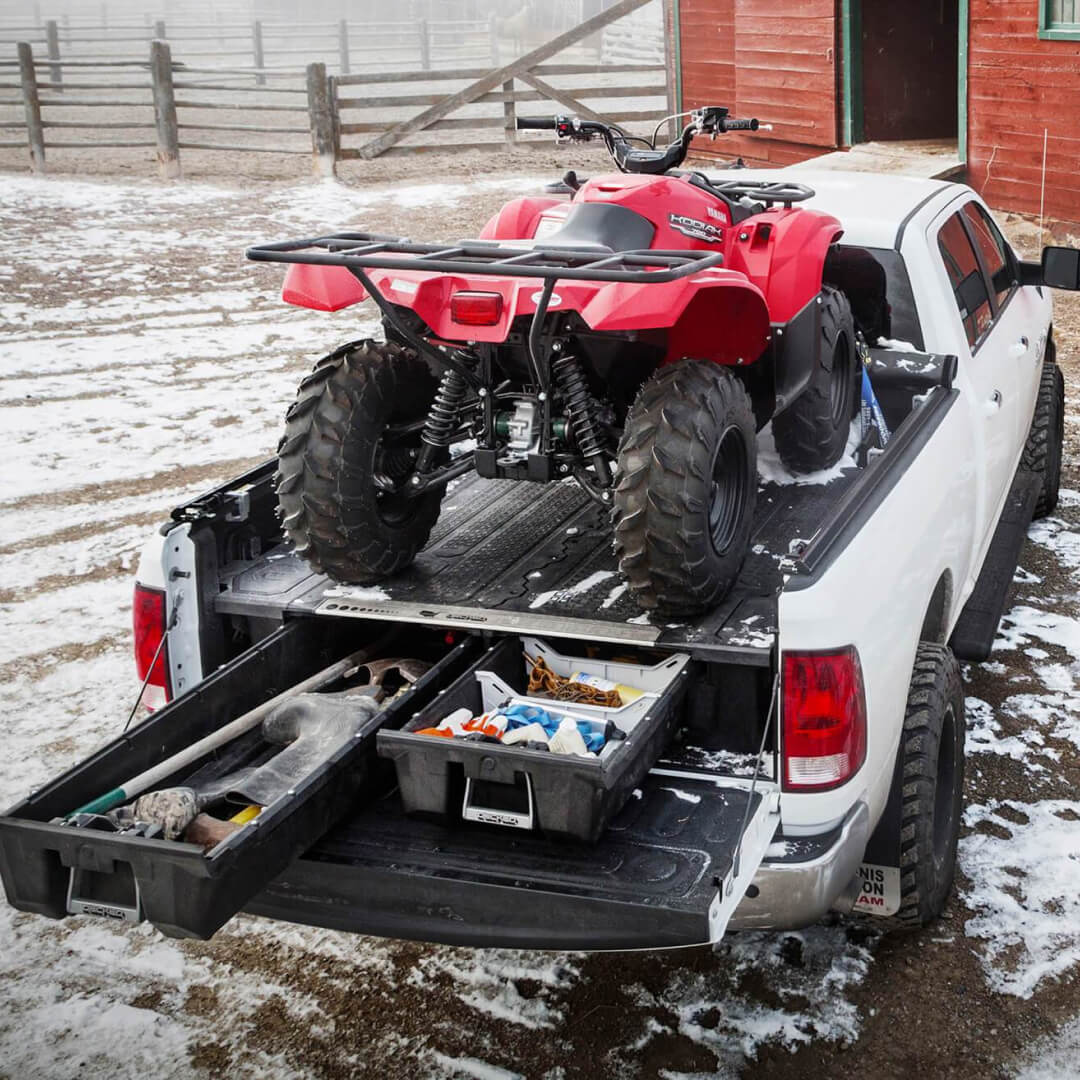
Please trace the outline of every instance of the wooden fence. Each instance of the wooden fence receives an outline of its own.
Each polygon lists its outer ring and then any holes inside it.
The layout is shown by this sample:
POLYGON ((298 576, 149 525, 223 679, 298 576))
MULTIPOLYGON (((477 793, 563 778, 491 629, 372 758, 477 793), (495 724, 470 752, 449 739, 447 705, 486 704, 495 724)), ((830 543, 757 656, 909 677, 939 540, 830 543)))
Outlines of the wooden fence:
POLYGON ((45 171, 47 151, 72 147, 155 149, 162 177, 177 178, 184 150, 242 153, 311 154, 315 172, 332 176, 338 161, 392 154, 551 145, 550 136, 519 134, 516 130, 517 107, 527 103, 532 114, 568 113, 590 119, 609 119, 594 109, 619 101, 612 115, 620 123, 653 125, 672 111, 663 64, 552 63, 550 58, 649 0, 620 0, 608 10, 508 62, 491 66, 332 74, 321 60, 287 72, 267 67, 214 68, 174 62, 170 42, 154 38, 145 59, 73 60, 36 56, 31 42, 18 42, 17 60, 0 60, 0 89, 19 89, 19 99, 0 98, 0 105, 22 104, 23 120, 0 121, 0 148, 28 147, 33 171, 45 171), (69 109, 92 117, 94 108, 112 110, 101 121, 72 119, 69 109), (3 71, 17 69, 18 82, 5 81, 3 71), (2 137, 22 128, 25 142, 2 137))

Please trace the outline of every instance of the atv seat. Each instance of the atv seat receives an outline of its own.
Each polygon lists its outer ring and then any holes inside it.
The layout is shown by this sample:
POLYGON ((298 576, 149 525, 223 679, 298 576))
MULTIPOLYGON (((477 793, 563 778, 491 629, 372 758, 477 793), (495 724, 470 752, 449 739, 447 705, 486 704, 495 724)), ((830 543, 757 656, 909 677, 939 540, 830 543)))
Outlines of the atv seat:
POLYGON ((588 251, 594 251, 599 255, 648 249, 655 234, 655 228, 647 219, 626 207, 602 203, 580 203, 572 207, 563 225, 556 231, 537 240, 536 247, 588 251))

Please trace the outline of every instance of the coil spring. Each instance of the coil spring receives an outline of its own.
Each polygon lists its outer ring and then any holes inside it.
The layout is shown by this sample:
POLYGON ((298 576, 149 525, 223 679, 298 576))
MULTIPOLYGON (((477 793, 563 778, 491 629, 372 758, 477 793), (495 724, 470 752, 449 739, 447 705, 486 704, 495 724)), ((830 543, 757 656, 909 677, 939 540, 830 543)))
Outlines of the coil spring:
POLYGON ((603 442, 598 422, 595 415, 593 403, 584 374, 576 357, 565 355, 551 363, 553 375, 563 397, 572 430, 580 452, 585 459, 603 454, 603 442))
POLYGON ((443 375, 428 414, 421 437, 422 441, 433 447, 445 447, 449 445, 451 437, 459 421, 459 412, 468 390, 467 381, 461 374, 453 370, 447 370, 443 375))

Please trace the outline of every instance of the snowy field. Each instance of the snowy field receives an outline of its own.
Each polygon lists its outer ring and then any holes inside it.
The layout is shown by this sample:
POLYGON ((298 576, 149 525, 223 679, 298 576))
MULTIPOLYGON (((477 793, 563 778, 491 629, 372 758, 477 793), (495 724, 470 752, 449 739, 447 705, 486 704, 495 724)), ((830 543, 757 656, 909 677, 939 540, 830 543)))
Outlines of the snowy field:
MULTIPOLYGON (((0 1077, 326 1076, 536 1078, 853 1074, 909 1075, 895 1047, 918 1028, 921 1053, 956 1063, 955 1076, 1080 1076, 1080 802, 1080 495, 1071 463, 1057 518, 1034 525, 992 661, 969 672, 969 798, 958 895, 940 926, 904 939, 882 939, 864 924, 840 922, 794 934, 733 936, 719 949, 625 956, 473 951, 374 940, 240 916, 210 943, 174 942, 146 926, 126 930, 82 918, 53 923, 0 906, 0 1077)), ((298 378, 322 351, 374 329, 368 309, 329 316, 285 308, 276 300, 279 271, 243 261, 250 242, 348 225, 451 239, 473 232, 499 203, 547 178, 514 176, 399 187, 150 185, 2 178, 0 220, 8 251, 0 276, 0 406, 5 460, 0 479, 0 712, 4 716, 0 800, 5 806, 118 732, 135 691, 129 641, 131 570, 142 538, 175 502, 267 456, 298 378)), ((1071 416, 1066 437, 1075 451, 1077 423, 1071 416)))

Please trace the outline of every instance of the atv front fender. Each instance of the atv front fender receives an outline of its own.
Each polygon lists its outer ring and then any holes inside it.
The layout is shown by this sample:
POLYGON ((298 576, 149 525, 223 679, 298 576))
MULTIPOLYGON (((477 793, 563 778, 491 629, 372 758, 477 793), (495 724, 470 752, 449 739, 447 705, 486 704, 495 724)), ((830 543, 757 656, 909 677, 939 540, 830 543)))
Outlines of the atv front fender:
POLYGON ((581 310, 582 319, 595 331, 667 330, 666 363, 688 356, 727 364, 751 363, 761 355, 770 340, 769 312, 763 293, 741 273, 713 269, 690 278, 662 284, 638 284, 616 283, 602 287, 581 310))

